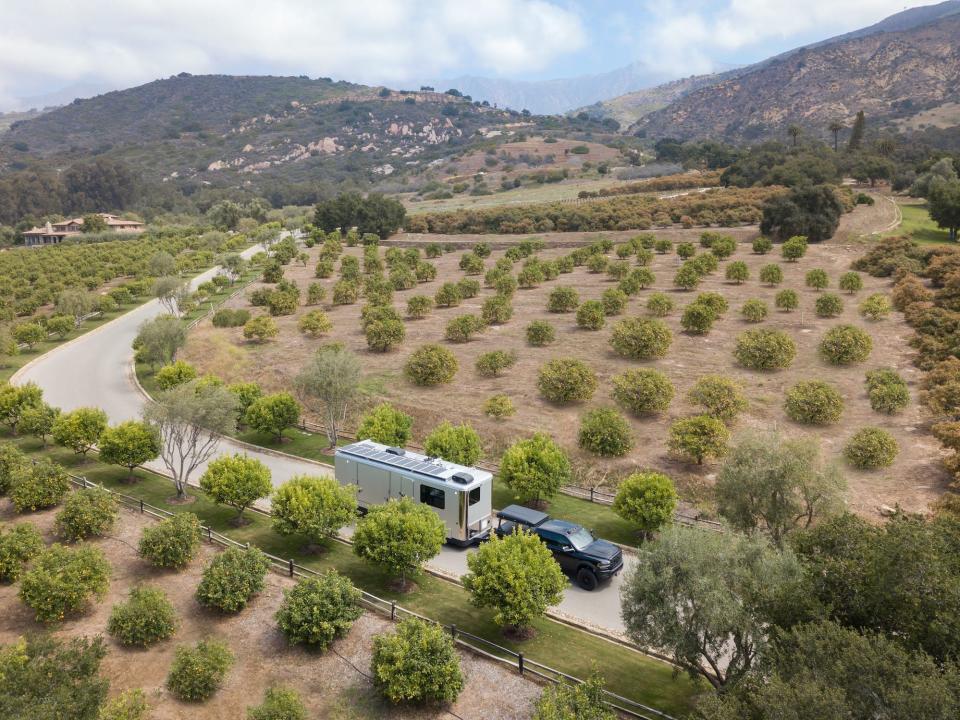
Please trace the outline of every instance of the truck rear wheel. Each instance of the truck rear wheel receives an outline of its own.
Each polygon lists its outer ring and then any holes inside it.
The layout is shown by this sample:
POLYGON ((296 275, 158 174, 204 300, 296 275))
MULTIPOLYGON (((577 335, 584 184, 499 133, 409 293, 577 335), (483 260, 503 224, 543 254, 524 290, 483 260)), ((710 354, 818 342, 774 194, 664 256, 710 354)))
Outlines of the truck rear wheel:
POLYGON ((581 568, 577 574, 577 584, 583 589, 587 591, 592 591, 596 589, 599 583, 597 578, 594 572, 587 568, 581 568))

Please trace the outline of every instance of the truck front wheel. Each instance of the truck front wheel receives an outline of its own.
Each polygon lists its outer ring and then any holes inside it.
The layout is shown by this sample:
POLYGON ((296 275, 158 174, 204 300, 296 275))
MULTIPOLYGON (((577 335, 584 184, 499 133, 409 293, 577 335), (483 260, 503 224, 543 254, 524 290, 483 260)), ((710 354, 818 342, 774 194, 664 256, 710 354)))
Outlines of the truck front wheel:
POLYGON ((587 568, 581 568, 577 574, 577 584, 583 589, 587 591, 592 591, 596 589, 598 585, 598 580, 594 572, 587 568))

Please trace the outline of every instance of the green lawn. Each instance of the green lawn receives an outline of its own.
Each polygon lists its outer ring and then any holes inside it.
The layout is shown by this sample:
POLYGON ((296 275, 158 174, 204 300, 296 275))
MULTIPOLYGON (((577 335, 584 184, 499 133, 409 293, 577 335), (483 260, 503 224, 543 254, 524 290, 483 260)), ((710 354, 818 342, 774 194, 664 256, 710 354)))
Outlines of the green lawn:
POLYGON ((578 677, 588 676, 594 664, 606 679, 611 691, 676 716, 687 714, 695 693, 706 690, 705 686, 693 683, 684 675, 674 677, 672 667, 616 644, 548 619, 536 621, 537 637, 519 644, 504 640, 489 610, 478 610, 470 605, 468 594, 458 585, 424 574, 417 578, 417 589, 401 597, 390 590, 387 577, 355 556, 348 545, 333 541, 321 556, 303 554, 303 538, 280 536, 272 531, 268 518, 249 512, 250 524, 238 530, 229 523, 235 511, 212 503, 198 491, 189 491, 197 500, 188 506, 169 504, 174 489, 169 480, 148 472, 137 471, 138 481, 132 485, 125 483, 126 470, 101 464, 93 457, 85 461, 62 447, 43 447, 34 439, 1 434, 27 453, 50 456, 77 474, 172 512, 193 511, 210 527, 240 542, 249 542, 276 556, 293 559, 299 564, 316 569, 334 567, 368 592, 383 598, 395 600, 404 607, 525 654, 529 658, 578 677))
POLYGON ((889 236, 908 235, 915 241, 922 244, 941 244, 949 242, 947 230, 938 228, 936 223, 930 217, 926 203, 898 203, 902 214, 902 223, 897 227, 884 235, 889 236))

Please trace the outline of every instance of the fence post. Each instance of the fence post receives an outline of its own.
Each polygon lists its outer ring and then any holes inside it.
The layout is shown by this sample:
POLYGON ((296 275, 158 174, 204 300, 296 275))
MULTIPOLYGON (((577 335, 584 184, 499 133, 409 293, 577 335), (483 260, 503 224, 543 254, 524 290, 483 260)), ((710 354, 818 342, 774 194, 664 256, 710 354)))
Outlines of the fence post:
POLYGON ((140 509, 141 515, 144 511, 144 502, 142 498, 140 500, 140 509))
POLYGON ((521 651, 518 655, 518 669, 521 676, 524 672, 524 657, 521 651))
POLYGON ((457 629, 455 624, 451 624, 450 628, 451 634, 451 636, 454 642, 456 642, 457 636, 457 629))
POLYGON ((590 489, 590 502, 593 503, 594 501, 594 489, 592 486, 590 489))
POLYGON ((289 573, 290 577, 294 577, 294 562, 293 558, 288 560, 289 573))
POLYGON ((391 601, 391 608, 390 615, 391 621, 395 621, 396 617, 396 603, 395 601, 391 601))
POLYGON ((207 526, 206 531, 207 529, 208 541, 208 542, 212 542, 212 530, 210 526, 207 526))

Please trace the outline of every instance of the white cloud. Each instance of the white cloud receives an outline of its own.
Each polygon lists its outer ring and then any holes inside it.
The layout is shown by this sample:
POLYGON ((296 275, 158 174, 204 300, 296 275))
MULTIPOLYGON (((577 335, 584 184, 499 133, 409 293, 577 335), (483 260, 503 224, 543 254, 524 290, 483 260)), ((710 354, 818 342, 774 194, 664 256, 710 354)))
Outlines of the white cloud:
POLYGON ((827 34, 848 32, 871 24, 908 7, 928 4, 930 0, 855 0, 841 4, 833 0, 724 0, 646 0, 645 7, 651 19, 639 41, 638 58, 662 71, 684 75, 710 72, 716 69, 718 59, 755 46, 802 37, 818 29, 829 28, 827 34))
POLYGON ((586 36, 580 16, 566 6, 544 0, 297 0, 4 0, 0 38, 0 108, 13 97, 38 95, 74 83, 127 86, 185 71, 197 74, 207 72, 328 76, 359 82, 401 84, 412 79, 460 72, 466 69, 503 74, 539 71, 561 55, 581 49, 586 36))

